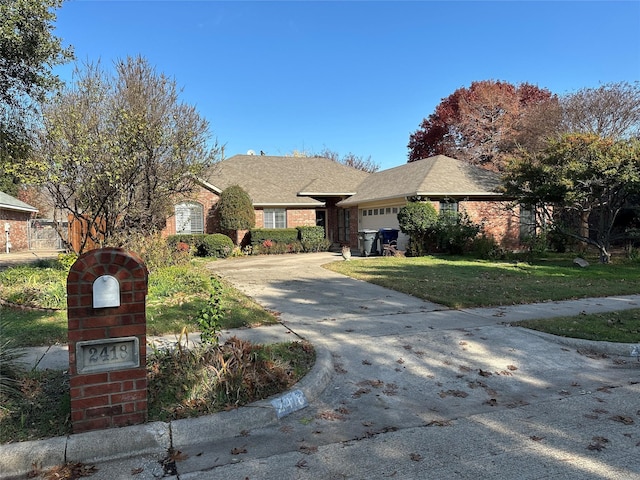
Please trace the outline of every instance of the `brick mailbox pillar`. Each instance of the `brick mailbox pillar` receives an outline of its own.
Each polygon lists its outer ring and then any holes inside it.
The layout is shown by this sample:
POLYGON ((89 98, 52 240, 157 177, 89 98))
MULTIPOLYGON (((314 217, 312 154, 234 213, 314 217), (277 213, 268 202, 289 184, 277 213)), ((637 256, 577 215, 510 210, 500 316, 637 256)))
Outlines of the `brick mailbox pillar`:
POLYGON ((146 338, 146 303, 148 272, 143 262, 134 254, 118 248, 104 248, 90 251, 80 256, 71 268, 67 279, 68 331, 70 371, 71 421, 75 433, 91 430, 145 423, 147 416, 146 338))

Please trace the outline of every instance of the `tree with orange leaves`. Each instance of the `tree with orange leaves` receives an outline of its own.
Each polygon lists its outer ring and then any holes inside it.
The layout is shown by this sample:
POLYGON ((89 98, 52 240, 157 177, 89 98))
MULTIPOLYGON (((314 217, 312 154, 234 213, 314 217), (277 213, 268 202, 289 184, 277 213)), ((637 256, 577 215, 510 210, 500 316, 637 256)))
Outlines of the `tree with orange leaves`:
POLYGON ((487 80, 472 83, 469 88, 460 88, 440 103, 433 114, 423 120, 419 129, 410 136, 409 147, 409 162, 439 154, 444 154, 495 171, 503 171, 506 158, 516 147, 531 136, 526 134, 530 124, 529 120, 534 112, 541 107, 557 104, 557 98, 549 91, 527 83, 515 86, 507 82, 487 80))

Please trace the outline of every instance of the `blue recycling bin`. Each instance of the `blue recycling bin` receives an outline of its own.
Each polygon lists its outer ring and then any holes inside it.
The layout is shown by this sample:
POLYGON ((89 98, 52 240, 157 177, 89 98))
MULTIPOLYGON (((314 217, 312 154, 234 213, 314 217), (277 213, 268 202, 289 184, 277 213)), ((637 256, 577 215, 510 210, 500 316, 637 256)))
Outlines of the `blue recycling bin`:
POLYGON ((379 251, 382 252, 384 251, 384 244, 390 244, 392 241, 397 243, 399 231, 398 229, 390 228, 383 228, 378 230, 378 236, 380 243, 379 251))

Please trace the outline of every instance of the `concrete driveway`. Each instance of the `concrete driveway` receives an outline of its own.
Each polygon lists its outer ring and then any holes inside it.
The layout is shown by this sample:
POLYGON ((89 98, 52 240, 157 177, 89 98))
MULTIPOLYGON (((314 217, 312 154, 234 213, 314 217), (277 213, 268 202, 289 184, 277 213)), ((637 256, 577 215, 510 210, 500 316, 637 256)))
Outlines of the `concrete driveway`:
POLYGON ((640 478, 640 364, 622 348, 621 355, 605 354, 590 342, 557 343, 556 339, 505 324, 509 319, 638 307, 638 297, 562 302, 502 309, 451 310, 326 270, 320 265, 342 259, 331 253, 307 255, 249 257, 213 262, 210 267, 262 305, 280 313, 281 322, 294 333, 331 352, 335 374, 322 394, 304 409, 280 420, 276 425, 243 433, 238 437, 180 448, 189 457, 178 465, 179 478, 623 478, 640 478))

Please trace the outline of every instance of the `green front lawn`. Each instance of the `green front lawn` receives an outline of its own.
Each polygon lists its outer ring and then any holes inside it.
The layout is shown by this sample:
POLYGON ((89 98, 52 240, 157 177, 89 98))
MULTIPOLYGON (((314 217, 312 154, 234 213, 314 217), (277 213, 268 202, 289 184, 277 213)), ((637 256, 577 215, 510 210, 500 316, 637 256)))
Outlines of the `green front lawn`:
MULTIPOLYGON (((188 265, 160 268, 150 274, 147 302, 147 335, 179 334, 185 327, 190 333, 197 330, 196 318, 200 310, 206 305, 211 288, 211 276, 202 263, 194 262, 188 265)), ((12 268, 0 272, 0 299, 31 308, 65 308, 66 270, 47 264, 12 268)), ((2 306, 0 312, 3 328, 0 334, 3 339, 13 339, 15 347, 22 347, 67 343, 67 323, 66 310, 33 310, 2 306)), ((226 313, 222 321, 222 329, 277 323, 275 316, 261 307, 221 279, 223 289, 222 308, 226 313)))
POLYGON ((573 264, 570 257, 552 257, 528 263, 512 261, 486 261, 460 257, 427 256, 406 258, 400 257, 378 257, 346 262, 335 262, 324 266, 330 270, 453 308, 485 307, 614 295, 635 294, 640 292, 640 264, 631 262, 603 265, 593 263, 585 269, 573 264))
MULTIPOLYGON (((485 307, 595 297, 636 294, 640 292, 640 264, 623 260, 606 266, 598 264, 596 259, 589 259, 592 263, 588 268, 581 268, 573 264, 572 258, 560 256, 542 259, 529 263, 484 261, 465 258, 427 256, 415 258, 391 257, 379 257, 324 265, 330 270, 453 308, 485 307)), ((557 335, 592 340, 631 343, 640 342, 640 308, 605 314, 584 315, 518 322, 518 325, 557 335)))

